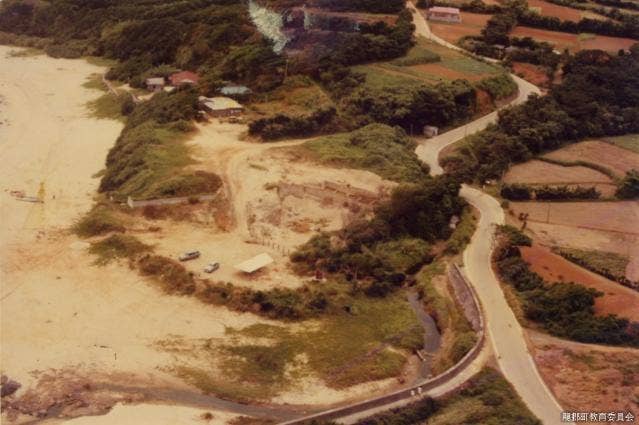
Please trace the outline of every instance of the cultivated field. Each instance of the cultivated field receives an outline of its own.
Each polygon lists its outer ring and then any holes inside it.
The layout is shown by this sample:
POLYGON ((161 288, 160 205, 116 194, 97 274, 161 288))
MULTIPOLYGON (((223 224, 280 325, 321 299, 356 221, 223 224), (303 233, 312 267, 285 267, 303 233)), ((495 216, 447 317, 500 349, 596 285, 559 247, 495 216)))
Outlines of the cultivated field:
POLYGON ((623 177, 626 173, 632 169, 639 169, 639 154, 623 148, 618 147, 613 144, 600 141, 586 141, 569 145, 545 155, 544 156, 548 158, 565 161, 573 161, 577 160, 584 161, 606 167, 619 177, 623 177))
POLYGON ((575 9, 569 7, 557 5, 543 0, 528 0, 529 8, 533 9, 543 16, 557 17, 562 20, 577 22, 583 18, 608 20, 609 19, 605 17, 592 12, 575 9))
POLYGON ((636 401, 639 397, 639 350, 581 344, 558 339, 529 330, 528 334, 534 349, 533 354, 535 362, 543 378, 564 409, 572 411, 617 411, 632 412, 636 419, 639 415, 639 408, 636 401))
POLYGON ((393 61, 353 67, 354 69, 367 75, 367 83, 377 87, 400 86, 415 84, 436 84, 443 81, 452 81, 456 79, 465 79, 471 81, 478 81, 484 78, 494 76, 504 72, 504 70, 496 66, 481 62, 461 53, 441 46, 422 38, 418 38, 416 46, 407 53, 406 59, 438 55, 441 60, 430 63, 402 64, 401 59, 393 61))
POLYGON ((606 142, 614 144, 614 145, 633 152, 639 154, 639 134, 630 134, 628 135, 619 136, 613 137, 609 137, 602 139, 606 142))
POLYGON ((537 245, 531 247, 521 247, 522 256, 531 266, 531 270, 539 274, 548 282, 575 282, 605 293, 602 297, 595 298, 595 312, 600 315, 615 314, 633 321, 639 322, 639 292, 633 290, 582 268, 541 246, 537 245))
POLYGON ((560 203, 538 202, 510 203, 510 208, 514 214, 508 218, 512 221, 521 213, 529 213, 528 224, 528 229, 532 231, 537 241, 548 246, 570 247, 579 249, 596 250, 621 254, 630 258, 626 271, 626 277, 633 280, 639 279, 639 235, 637 231, 639 227, 639 205, 634 201, 621 202, 564 202, 560 203))
POLYGON ((628 38, 611 37, 599 35, 583 35, 559 32, 533 28, 521 26, 517 26, 510 34, 510 36, 523 37, 531 37, 536 40, 550 43, 558 50, 568 49, 572 52, 583 50, 595 50, 597 49, 615 53, 620 49, 627 49, 638 41, 628 38))
POLYGON ((432 32, 449 43, 456 44, 462 37, 479 35, 481 31, 486 25, 486 23, 492 15, 471 13, 462 11, 461 13, 462 23, 448 23, 433 21, 428 22, 432 32))
MULTIPOLYGON (((514 165, 505 175, 503 181, 510 184, 516 183, 534 185, 571 185, 587 187, 596 187, 602 194, 602 196, 613 196, 616 190, 616 186, 611 178, 604 174, 593 169, 581 166, 571 166, 569 167, 536 160, 532 160, 525 163, 514 165)), ((574 160, 573 156, 570 160, 574 160)))

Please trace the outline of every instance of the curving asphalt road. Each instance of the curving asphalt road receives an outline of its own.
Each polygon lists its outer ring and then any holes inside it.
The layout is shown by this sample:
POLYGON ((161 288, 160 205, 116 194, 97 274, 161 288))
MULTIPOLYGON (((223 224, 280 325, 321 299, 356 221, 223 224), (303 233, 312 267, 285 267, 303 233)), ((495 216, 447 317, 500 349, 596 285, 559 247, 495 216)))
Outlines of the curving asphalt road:
MULTIPOLYGON (((475 234, 463 255, 465 274, 475 289, 482 304, 486 320, 487 336, 491 344, 501 370, 533 413, 546 425, 562 424, 561 419, 562 409, 542 379, 528 350, 523 330, 506 301, 504 294, 492 268, 491 257, 493 245, 495 225, 504 224, 505 220, 504 213, 497 200, 479 190, 464 185, 459 194, 478 210, 481 215, 475 234)), ((462 139, 468 135, 483 129, 498 119, 498 110, 470 123, 430 139, 420 140, 416 152, 419 158, 431 166, 431 174, 436 175, 442 174, 443 170, 439 163, 439 154, 446 147, 462 139)), ((422 14, 409 2, 409 7, 414 10, 414 21, 417 33, 445 46, 460 50, 432 34, 422 14)), ((514 75, 511 75, 519 87, 519 94, 509 105, 523 103, 531 93, 541 93, 537 87, 514 75)))

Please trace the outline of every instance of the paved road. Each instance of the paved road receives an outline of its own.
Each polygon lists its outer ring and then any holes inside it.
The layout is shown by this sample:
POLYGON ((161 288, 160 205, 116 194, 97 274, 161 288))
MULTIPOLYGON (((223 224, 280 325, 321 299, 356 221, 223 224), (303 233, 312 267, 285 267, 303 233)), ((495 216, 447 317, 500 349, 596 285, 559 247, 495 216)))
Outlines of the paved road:
MULTIPOLYGON (((483 306, 486 322, 488 337, 502 372, 513 385, 531 411, 546 425, 561 424, 560 420, 562 409, 542 379, 528 350, 523 330, 506 301, 505 297, 491 266, 491 256, 495 225, 505 223, 504 213, 497 200, 479 190, 463 185, 460 195, 480 211, 481 216, 475 233, 463 256, 466 275, 474 287, 483 306)), ((497 110, 477 120, 431 139, 421 140, 416 152, 419 158, 430 165, 432 175, 442 174, 443 170, 439 164, 439 154, 446 147, 462 139, 467 135, 481 130, 497 120, 497 110)), ((523 103, 531 93, 541 93, 537 87, 514 75, 511 75, 519 87, 518 97, 510 104, 523 103)), ((451 48, 449 43, 442 40, 432 34, 422 14, 416 11, 414 21, 417 33, 451 48)), ((409 7, 414 8, 409 1, 409 7)))

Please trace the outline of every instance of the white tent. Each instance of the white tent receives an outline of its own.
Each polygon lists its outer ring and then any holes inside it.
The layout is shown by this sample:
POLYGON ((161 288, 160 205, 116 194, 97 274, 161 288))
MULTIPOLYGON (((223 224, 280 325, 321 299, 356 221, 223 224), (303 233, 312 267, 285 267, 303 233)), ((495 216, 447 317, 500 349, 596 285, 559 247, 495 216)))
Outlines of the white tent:
POLYGON ((267 253, 262 253, 241 263, 234 266, 236 269, 246 273, 252 273, 274 262, 274 260, 267 253))

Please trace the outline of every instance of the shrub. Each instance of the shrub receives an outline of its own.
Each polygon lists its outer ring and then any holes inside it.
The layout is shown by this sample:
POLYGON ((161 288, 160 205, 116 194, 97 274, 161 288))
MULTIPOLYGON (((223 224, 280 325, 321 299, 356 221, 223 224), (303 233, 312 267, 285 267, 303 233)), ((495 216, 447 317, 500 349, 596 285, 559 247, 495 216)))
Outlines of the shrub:
POLYGON ((97 264, 101 265, 105 265, 116 259, 123 258, 127 258, 131 259, 136 256, 144 252, 149 251, 150 247, 132 236, 121 234, 113 234, 105 239, 92 243, 89 252, 98 256, 97 264))
POLYGON ((500 194, 501 197, 511 200, 528 200, 532 199, 532 195, 530 187, 525 185, 517 184, 504 184, 501 189, 500 194))
POLYGON ((634 169, 627 172, 626 175, 619 185, 619 186, 616 192, 616 196, 622 199, 630 199, 639 198, 639 171, 634 169))
POLYGON ((195 281, 192 273, 188 272, 185 267, 178 262, 169 258, 157 255, 146 255, 138 261, 139 271, 144 275, 153 277, 162 284, 162 289, 166 292, 172 294, 182 294, 186 295, 194 293, 196 288, 195 281))
POLYGON ((74 232, 79 236, 84 237, 90 237, 100 235, 111 232, 124 232, 125 228, 121 220, 115 217, 115 216, 111 210, 105 206, 100 205, 96 205, 92 210, 80 219, 73 227, 74 232))

